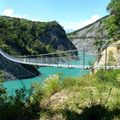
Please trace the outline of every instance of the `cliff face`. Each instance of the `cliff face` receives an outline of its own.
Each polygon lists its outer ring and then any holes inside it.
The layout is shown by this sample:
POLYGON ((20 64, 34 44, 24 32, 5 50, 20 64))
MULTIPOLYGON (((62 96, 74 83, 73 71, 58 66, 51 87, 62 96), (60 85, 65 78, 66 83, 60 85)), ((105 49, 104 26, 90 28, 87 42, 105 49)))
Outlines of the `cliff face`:
POLYGON ((80 49, 82 47, 88 52, 92 53, 96 53, 98 48, 97 47, 96 45, 98 44, 102 46, 99 46, 101 51, 103 50, 105 45, 107 42, 107 33, 105 29, 103 27, 103 23, 102 25, 104 18, 105 20, 107 16, 104 17, 89 25, 83 28, 68 34, 67 37, 68 35, 68 37, 77 48, 78 49, 80 49))
POLYGON ((32 66, 24 65, 16 63, 13 62, 8 60, 2 56, 0 54, 0 71, 2 71, 5 75, 5 79, 8 80, 20 79, 27 78, 35 77, 39 75, 41 74, 36 70, 38 69, 36 69, 32 66))
MULTIPOLYGON (((6 52, 13 55, 33 55, 45 53, 55 52, 58 48, 62 50, 75 49, 77 49, 76 48, 72 42, 68 40, 67 36, 66 36, 65 32, 61 26, 56 22, 55 21, 51 22, 36 22, 23 19, 8 17, 0 16, 0 49, 1 49, 6 52)), ((0 71, 1 71, 5 72, 6 78, 7 79, 20 79, 24 78, 33 77, 35 73, 35 75, 39 75, 39 73, 35 67, 27 65, 23 65, 17 64, 7 60, 0 55, 0 71)))
POLYGON ((116 67, 120 65, 120 53, 119 55, 120 51, 120 40, 116 42, 114 42, 107 47, 101 54, 100 61, 99 59, 98 66, 104 66, 106 64, 108 66, 116 66, 116 67))

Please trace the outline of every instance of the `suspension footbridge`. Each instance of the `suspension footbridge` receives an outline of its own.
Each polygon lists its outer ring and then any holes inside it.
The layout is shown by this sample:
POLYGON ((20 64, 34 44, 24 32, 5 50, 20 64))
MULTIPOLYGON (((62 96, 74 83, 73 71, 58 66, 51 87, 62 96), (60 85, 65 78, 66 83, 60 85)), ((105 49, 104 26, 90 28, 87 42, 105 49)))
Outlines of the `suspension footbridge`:
POLYGON ((60 67, 67 68, 88 68, 91 66, 89 65, 85 65, 85 63, 84 62, 80 64, 72 64, 71 62, 72 60, 80 62, 79 61, 81 60, 82 62, 84 58, 85 60, 84 56, 81 55, 80 59, 77 55, 74 55, 75 52, 78 52, 78 50, 61 51, 59 52, 51 53, 36 55, 19 56, 14 56, 7 53, 0 49, 0 54, 7 59, 16 63, 31 65, 42 66, 60 67))
POLYGON ((93 68, 94 69, 101 69, 99 68, 107 69, 114 68, 112 69, 120 68, 120 66, 107 66, 106 62, 107 60, 105 57, 105 65, 103 66, 98 66, 98 64, 94 65, 93 65, 95 62, 95 60, 97 64, 98 60, 98 56, 99 57, 97 54, 93 54, 85 53, 85 51, 83 49, 77 50, 62 51, 58 51, 54 53, 50 53, 37 55, 28 55, 24 56, 18 55, 20 56, 14 56, 5 52, 4 51, 0 49, 0 55, 1 55, 5 58, 16 63, 24 64, 28 65, 41 66, 57 67, 70 68, 74 68, 89 69, 93 68), (90 56, 91 54, 91 58, 94 58, 94 61, 93 59, 89 60, 88 59, 88 55, 90 56), (77 52, 78 54, 78 52, 82 53, 80 55, 76 55, 77 52), (88 64, 91 62, 93 64, 88 64))

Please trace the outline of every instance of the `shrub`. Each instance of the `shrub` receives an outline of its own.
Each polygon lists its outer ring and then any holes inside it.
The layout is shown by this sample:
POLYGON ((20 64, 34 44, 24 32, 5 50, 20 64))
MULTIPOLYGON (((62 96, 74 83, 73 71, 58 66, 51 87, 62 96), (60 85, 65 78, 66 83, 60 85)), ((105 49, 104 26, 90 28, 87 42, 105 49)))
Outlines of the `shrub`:
POLYGON ((45 95, 45 96, 49 97, 47 96, 51 96, 62 89, 62 81, 60 80, 60 76, 58 75, 52 75, 54 76, 49 76, 45 81, 44 85, 45 95))
POLYGON ((26 120, 33 118, 35 114, 36 116, 37 112, 32 109, 36 107, 30 100, 30 97, 27 90, 23 89, 17 90, 15 91, 15 95, 13 96, 8 96, 8 95, 5 88, 1 85, 0 88, 0 120, 26 120))
POLYGON ((21 90, 16 90, 16 95, 14 96, 9 96, 6 94, 3 96, 1 96, 2 101, 0 101, 0 103, 3 103, 1 104, 0 105, 0 119, 3 120, 14 119, 12 120, 25 119, 25 120, 29 117, 26 115, 27 110, 26 112, 25 105, 25 101, 26 103, 25 96, 25 92, 22 88, 21 90))
POLYGON ((40 105, 42 98, 43 100, 44 92, 42 86, 39 84, 33 84, 32 87, 33 92, 31 96, 30 97, 30 106, 33 113, 40 111, 40 105))
POLYGON ((76 78, 67 77, 63 79, 63 87, 66 88, 72 87, 76 85, 76 78))
POLYGON ((97 80, 104 81, 110 81, 112 82, 116 81, 116 78, 120 71, 120 70, 106 70, 100 69, 102 70, 97 71, 96 76, 97 80))

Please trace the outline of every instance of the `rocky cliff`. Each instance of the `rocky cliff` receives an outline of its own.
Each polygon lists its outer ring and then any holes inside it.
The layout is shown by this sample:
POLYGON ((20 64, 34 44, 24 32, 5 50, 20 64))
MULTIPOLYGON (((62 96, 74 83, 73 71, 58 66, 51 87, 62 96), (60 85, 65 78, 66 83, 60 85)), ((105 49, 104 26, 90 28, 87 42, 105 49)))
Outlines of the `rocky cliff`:
POLYGON ((88 52, 92 53, 96 53, 98 48, 96 47, 99 47, 99 50, 103 51, 102 50, 104 49, 105 45, 107 42, 107 32, 104 28, 102 22, 103 24, 103 21, 108 17, 106 16, 89 25, 83 28, 68 34, 67 37, 68 35, 68 37, 73 43, 77 48, 78 49, 80 49, 82 47, 88 52))
MULTIPOLYGON (((72 42, 68 40, 67 36, 66 36, 65 32, 61 26, 55 21, 49 22, 37 22, 31 21, 24 19, 14 18, 10 17, 0 16, 0 49, 1 49, 6 52, 13 55, 33 55, 45 53, 55 52, 58 48, 62 50, 75 49, 77 49, 76 48, 72 42)), ((23 65, 17 64, 7 60, 0 55, 0 71, 2 71, 5 73, 6 79, 20 79, 25 78, 32 77, 35 75, 39 75, 39 73, 35 67, 27 65, 23 65)))
POLYGON ((116 67, 120 65, 120 40, 116 42, 114 42, 108 46, 105 50, 102 51, 101 56, 98 63, 98 66, 105 66, 105 64, 108 66, 112 66, 116 67))
POLYGON ((19 79, 28 78, 35 77, 39 75, 40 75, 40 74, 35 67, 26 65, 24 65, 16 63, 13 62, 8 60, 2 56, 0 54, 0 71, 5 75, 5 79, 8 80, 19 79))

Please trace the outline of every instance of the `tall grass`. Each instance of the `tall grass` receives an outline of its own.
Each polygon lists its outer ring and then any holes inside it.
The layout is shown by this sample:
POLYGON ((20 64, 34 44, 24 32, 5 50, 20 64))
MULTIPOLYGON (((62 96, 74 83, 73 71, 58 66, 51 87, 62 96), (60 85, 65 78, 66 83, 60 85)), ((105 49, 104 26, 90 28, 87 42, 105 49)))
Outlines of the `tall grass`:
MULTIPOLYGON (((52 95, 58 91, 59 93, 62 89, 64 90, 68 89, 71 93, 73 95, 69 98, 63 103, 59 103, 57 107, 55 107, 55 111, 54 112, 59 110, 60 112, 59 114, 63 113, 64 118, 69 120, 73 119, 88 120, 92 119, 99 120, 105 119, 106 120, 119 120, 120 118, 120 91, 120 80, 119 82, 120 76, 120 70, 107 70, 109 71, 104 70, 100 70, 98 71, 92 75, 86 75, 82 77, 73 77, 75 78, 68 77, 61 80, 57 78, 57 83, 61 82, 60 83, 59 85, 54 83, 52 77, 51 77, 47 83, 49 87, 47 87, 47 91, 52 89, 52 92, 49 93, 53 93, 50 95, 52 95), (58 90, 52 88, 57 88, 54 86, 57 86, 58 90)), ((56 76, 55 78, 53 77, 56 82, 56 76)))
MULTIPOLYGON (((44 81, 44 85, 42 86, 39 84, 33 84, 29 92, 29 93, 25 90, 21 89, 16 91, 16 95, 12 97, 7 95, 6 90, 1 84, 0 89, 0 118, 1 120, 14 119, 18 120, 19 119, 24 119, 24 120, 28 119, 33 118, 37 115, 42 118, 47 119, 58 119, 63 120, 61 119, 69 120, 73 119, 80 120, 119 120, 120 118, 120 70, 100 70, 95 73, 91 75, 86 75, 82 77, 69 77, 62 79, 61 75, 56 75, 50 76, 44 81), (57 106, 52 108, 51 107, 52 101, 51 104, 46 105, 40 105, 45 103, 48 97, 47 102, 49 103, 49 101, 53 95, 59 92, 59 94, 62 90, 64 93, 64 95, 68 96, 66 100, 62 102, 57 101, 58 98, 55 99, 56 101, 54 105, 52 105, 53 106, 57 106), (64 92, 65 91, 66 91, 68 90, 70 94, 70 98, 67 93, 68 92, 64 92)), ((62 99, 62 96, 58 97, 62 99)))
POLYGON ((58 75, 52 75, 54 76, 50 76, 45 80, 44 84, 44 88, 45 96, 47 97, 51 96, 62 89, 63 85, 62 87, 62 81, 60 80, 60 76, 58 75))

